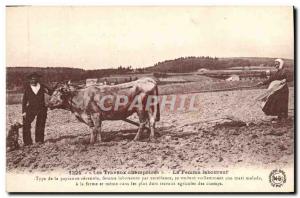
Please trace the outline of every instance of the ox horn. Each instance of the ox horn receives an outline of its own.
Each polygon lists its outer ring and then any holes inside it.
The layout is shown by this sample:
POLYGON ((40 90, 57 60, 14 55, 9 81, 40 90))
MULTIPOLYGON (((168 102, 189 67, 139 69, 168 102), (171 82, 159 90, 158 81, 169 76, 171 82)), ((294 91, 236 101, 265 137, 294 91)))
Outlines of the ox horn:
POLYGON ((58 86, 59 84, 60 83, 56 82, 53 87, 54 91, 58 86))

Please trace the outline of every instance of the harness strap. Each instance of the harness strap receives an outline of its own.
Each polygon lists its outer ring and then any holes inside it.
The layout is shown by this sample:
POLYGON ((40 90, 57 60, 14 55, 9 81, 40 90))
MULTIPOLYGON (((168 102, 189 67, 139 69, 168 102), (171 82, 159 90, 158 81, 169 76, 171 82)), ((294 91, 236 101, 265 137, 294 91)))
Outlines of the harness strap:
POLYGON ((74 104, 75 104, 72 99, 73 99, 74 95, 72 94, 70 94, 70 98, 68 98, 68 102, 67 100, 69 110, 73 113, 74 113, 76 118, 80 121, 86 124, 91 127, 94 127, 94 123, 91 117, 91 114, 87 112, 85 112, 87 116, 87 122, 83 120, 81 116, 74 110, 73 105, 74 104))

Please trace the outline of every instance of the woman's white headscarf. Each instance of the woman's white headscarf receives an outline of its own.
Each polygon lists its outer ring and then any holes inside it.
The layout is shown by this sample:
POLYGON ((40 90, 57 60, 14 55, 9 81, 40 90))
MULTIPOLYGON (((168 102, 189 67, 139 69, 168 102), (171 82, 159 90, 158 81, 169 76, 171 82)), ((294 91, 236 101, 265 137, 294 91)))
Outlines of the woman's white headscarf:
POLYGON ((281 59, 276 59, 275 62, 279 62, 279 65, 278 70, 281 70, 282 69, 284 65, 284 61, 281 59))

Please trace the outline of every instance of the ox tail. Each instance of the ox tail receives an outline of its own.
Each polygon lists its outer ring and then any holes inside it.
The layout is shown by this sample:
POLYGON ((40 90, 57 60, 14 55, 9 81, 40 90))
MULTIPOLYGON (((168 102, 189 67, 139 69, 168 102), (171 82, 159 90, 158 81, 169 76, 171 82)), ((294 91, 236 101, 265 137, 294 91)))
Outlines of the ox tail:
MULTIPOLYGON (((158 101, 157 103, 157 108, 155 121, 160 121, 160 106, 158 101)), ((158 99, 158 87, 156 84, 155 88, 155 92, 157 93, 155 93, 157 97, 157 101, 158 99)))

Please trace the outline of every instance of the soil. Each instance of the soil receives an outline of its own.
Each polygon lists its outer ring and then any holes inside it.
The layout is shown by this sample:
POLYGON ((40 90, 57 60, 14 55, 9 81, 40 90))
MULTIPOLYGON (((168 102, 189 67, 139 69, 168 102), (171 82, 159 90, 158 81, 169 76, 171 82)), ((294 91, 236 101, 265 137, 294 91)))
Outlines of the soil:
MULTIPOLYGON (((121 121, 104 121, 101 134, 103 141, 90 145, 89 140, 90 130, 87 126, 77 121, 75 117, 70 112, 63 110, 49 110, 45 133, 45 143, 24 147, 22 141, 22 134, 20 128, 20 148, 13 151, 7 151, 7 171, 26 172, 44 171, 48 172, 60 170, 71 170, 88 171, 106 169, 145 169, 149 170, 178 169, 196 169, 204 167, 230 167, 237 166, 241 167, 254 166, 266 167, 274 165, 283 166, 294 163, 294 89, 290 88, 289 117, 285 122, 277 123, 272 122, 272 117, 264 115, 258 103, 253 103, 256 97, 263 93, 262 89, 192 94, 187 94, 187 97, 196 96, 196 106, 198 110, 171 111, 167 109, 161 111, 161 121, 157 122, 156 129, 160 135, 151 143, 148 138, 148 131, 144 132, 142 140, 134 143, 133 139, 137 130, 137 126, 121 121)), ((14 120, 21 120, 21 105, 7 105, 7 129, 14 120)), ((34 140, 34 123, 31 134, 34 140)), ((137 121, 137 116, 133 116, 129 118, 137 121)))

